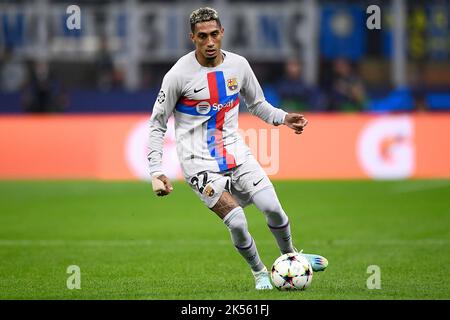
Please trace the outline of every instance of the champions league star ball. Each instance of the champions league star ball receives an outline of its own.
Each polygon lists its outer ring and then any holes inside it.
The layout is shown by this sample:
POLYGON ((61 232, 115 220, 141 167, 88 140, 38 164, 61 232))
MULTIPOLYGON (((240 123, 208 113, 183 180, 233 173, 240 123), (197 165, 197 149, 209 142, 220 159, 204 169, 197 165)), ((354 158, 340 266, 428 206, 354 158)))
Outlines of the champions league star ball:
POLYGON ((313 270, 308 260, 300 254, 296 253, 287 253, 276 259, 272 266, 271 273, 271 278, 274 286, 280 290, 304 290, 311 284, 313 275, 313 270))

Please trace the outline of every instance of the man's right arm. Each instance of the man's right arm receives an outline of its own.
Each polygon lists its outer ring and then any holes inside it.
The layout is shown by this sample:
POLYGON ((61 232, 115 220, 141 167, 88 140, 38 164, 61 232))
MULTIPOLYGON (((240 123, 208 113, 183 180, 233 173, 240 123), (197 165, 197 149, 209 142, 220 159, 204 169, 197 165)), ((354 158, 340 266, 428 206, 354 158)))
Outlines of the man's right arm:
POLYGON ((179 98, 179 91, 178 79, 169 71, 164 78, 161 89, 155 102, 149 124, 149 151, 148 156, 150 173, 153 177, 158 176, 163 174, 162 169, 162 160, 164 137, 167 130, 167 123, 179 98))

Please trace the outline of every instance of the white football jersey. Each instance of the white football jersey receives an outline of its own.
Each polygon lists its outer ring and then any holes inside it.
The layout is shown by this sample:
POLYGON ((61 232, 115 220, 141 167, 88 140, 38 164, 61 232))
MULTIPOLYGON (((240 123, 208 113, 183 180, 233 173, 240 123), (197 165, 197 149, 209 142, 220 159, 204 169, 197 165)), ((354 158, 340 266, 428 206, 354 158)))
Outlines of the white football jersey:
POLYGON ((244 57, 222 50, 224 60, 220 65, 211 68, 200 65, 195 56, 194 51, 180 58, 164 77, 161 89, 155 102, 150 121, 150 139, 148 156, 151 174, 162 172, 161 165, 164 135, 167 129, 168 118, 173 114, 175 119, 175 131, 178 157, 184 174, 186 178, 203 171, 223 172, 239 165, 245 161, 250 151, 238 132, 238 125, 239 97, 242 96, 250 112, 270 124, 279 125, 283 123, 286 112, 274 107, 265 100, 262 90, 248 62, 244 57))

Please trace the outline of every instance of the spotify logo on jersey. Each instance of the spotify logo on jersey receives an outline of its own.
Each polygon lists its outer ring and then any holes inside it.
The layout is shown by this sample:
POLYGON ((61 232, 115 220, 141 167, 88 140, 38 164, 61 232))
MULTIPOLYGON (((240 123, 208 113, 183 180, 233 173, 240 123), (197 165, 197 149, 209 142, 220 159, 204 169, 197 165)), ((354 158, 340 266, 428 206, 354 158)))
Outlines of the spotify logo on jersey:
POLYGON ((206 101, 200 101, 196 106, 196 111, 201 114, 203 115, 208 114, 211 109, 211 105, 206 101))

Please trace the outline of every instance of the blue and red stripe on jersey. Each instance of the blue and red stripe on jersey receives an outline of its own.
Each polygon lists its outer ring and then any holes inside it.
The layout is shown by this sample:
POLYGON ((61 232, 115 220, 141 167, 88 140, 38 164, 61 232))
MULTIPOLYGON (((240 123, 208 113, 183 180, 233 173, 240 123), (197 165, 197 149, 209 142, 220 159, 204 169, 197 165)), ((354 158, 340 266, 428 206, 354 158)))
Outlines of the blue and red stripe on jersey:
POLYGON ((222 71, 216 71, 207 74, 208 85, 211 98, 203 100, 192 100, 185 97, 180 98, 175 107, 176 111, 192 115, 201 116, 210 116, 207 122, 207 145, 211 156, 217 160, 220 171, 225 171, 237 166, 233 155, 229 154, 224 146, 223 137, 223 127, 225 119, 225 113, 230 110, 239 105, 239 98, 238 93, 229 96, 227 95, 224 75, 222 71), (196 107, 199 102, 208 102, 211 107, 208 113, 199 113, 196 107), (221 105, 221 109, 213 107, 221 105))

